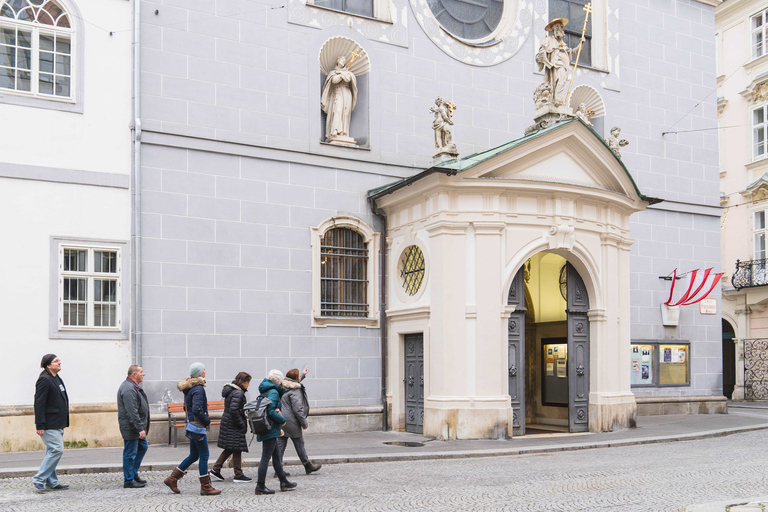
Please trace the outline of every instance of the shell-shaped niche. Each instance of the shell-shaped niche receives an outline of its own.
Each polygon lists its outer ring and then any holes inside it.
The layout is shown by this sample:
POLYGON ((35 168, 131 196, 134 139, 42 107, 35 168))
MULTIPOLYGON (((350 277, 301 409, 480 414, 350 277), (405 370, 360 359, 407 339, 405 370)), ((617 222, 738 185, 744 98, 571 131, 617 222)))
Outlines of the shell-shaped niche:
POLYGON ((348 64, 355 54, 360 55, 355 57, 349 69, 354 75, 359 76, 370 72, 370 63, 368 55, 362 47, 356 42, 348 37, 340 36, 329 38, 320 49, 319 55, 320 67, 323 74, 327 75, 335 68, 338 57, 345 56, 348 64))
POLYGON ((584 103, 587 109, 595 112, 591 116, 591 118, 601 117, 605 115, 605 104, 601 96, 597 90, 588 85, 579 85, 574 89, 569 103, 575 113, 580 104, 584 103))

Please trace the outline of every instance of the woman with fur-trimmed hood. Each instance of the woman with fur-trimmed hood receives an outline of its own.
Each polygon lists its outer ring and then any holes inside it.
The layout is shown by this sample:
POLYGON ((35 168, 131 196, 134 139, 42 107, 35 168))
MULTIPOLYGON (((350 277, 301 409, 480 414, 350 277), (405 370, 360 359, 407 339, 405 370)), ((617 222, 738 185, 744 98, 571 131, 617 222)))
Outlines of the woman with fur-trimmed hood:
POLYGON ((280 439, 281 461, 283 457, 290 437, 307 474, 318 471, 322 465, 312 463, 309 459, 304 445, 303 430, 308 428, 307 416, 310 410, 305 387, 301 382, 310 369, 306 366, 302 376, 297 368, 288 371, 282 385, 287 390, 281 398, 283 406, 282 413, 287 421, 283 427, 284 435, 280 439))
POLYGON ((207 434, 207 429, 210 424, 205 386, 205 378, 206 370, 202 363, 196 362, 190 366, 190 377, 178 383, 178 388, 184 395, 185 423, 186 421, 185 435, 190 441, 190 453, 164 482, 174 493, 180 493, 177 484, 192 464, 199 459, 199 478, 201 487, 200 494, 205 496, 221 494, 221 490, 212 488, 207 466, 209 454, 207 434))
POLYGON ((281 425, 285 425, 285 419, 281 414, 281 397, 285 391, 281 386, 284 379, 282 372, 274 369, 269 372, 267 377, 259 385, 260 396, 270 400, 266 412, 268 417, 272 420, 273 426, 269 431, 257 434, 257 440, 262 443, 262 453, 257 475, 257 485, 255 489, 255 494, 274 494, 274 491, 266 487, 265 483, 268 467, 271 459, 276 474, 280 480, 280 491, 289 491, 296 487, 297 483, 288 481, 283 469, 278 444, 278 439, 282 434, 281 425))
POLYGON ((245 396, 251 381, 251 375, 245 372, 239 372, 233 382, 225 384, 222 390, 222 396, 224 400, 224 409, 221 422, 217 446, 223 450, 210 472, 211 477, 220 481, 224 481, 221 470, 227 459, 232 456, 232 466, 234 470, 234 483, 246 483, 253 480, 244 475, 242 469, 242 452, 248 452, 248 445, 246 440, 247 424, 244 408, 247 401, 245 396))

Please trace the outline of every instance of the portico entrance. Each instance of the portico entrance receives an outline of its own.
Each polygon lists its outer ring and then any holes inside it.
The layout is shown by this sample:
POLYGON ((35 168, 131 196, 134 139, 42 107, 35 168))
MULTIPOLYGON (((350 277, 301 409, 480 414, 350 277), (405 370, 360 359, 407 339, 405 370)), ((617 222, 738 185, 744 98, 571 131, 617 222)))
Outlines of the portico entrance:
POLYGON ((508 306, 515 306, 508 322, 508 336, 509 386, 513 416, 513 435, 526 435, 526 426, 533 425, 537 429, 549 429, 573 432, 588 432, 589 362, 589 326, 587 315, 589 304, 585 286, 577 271, 561 255, 545 252, 531 257, 516 274, 509 291, 508 306))

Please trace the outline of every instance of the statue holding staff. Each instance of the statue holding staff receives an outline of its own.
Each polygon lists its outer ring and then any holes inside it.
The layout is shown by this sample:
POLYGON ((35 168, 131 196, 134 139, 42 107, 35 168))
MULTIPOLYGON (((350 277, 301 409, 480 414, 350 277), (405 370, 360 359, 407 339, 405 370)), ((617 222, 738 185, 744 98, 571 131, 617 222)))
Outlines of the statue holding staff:
POLYGON ((565 34, 564 27, 569 21, 564 18, 557 18, 549 23, 545 28, 552 35, 547 35, 536 54, 536 61, 539 67, 539 71, 545 71, 545 81, 549 83, 551 91, 551 102, 554 107, 559 107, 565 105, 565 88, 570 69, 571 55, 575 49, 569 48, 563 41, 565 34))

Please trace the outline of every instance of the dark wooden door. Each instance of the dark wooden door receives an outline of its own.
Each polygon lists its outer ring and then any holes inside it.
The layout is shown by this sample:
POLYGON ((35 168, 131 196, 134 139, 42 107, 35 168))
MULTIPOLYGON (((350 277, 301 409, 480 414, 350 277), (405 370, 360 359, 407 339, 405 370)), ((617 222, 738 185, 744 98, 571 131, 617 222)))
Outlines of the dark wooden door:
POLYGON ((508 305, 515 305, 515 310, 511 315, 508 322, 508 368, 509 390, 513 412, 513 436, 520 436, 525 435, 525 315, 526 311, 525 298, 524 268, 521 268, 513 280, 508 297, 508 305))
POLYGON ((405 335, 405 410, 406 414, 405 431, 423 435, 424 397, 424 370, 423 333, 405 335))
POLYGON ((569 432, 589 432, 588 406, 589 402, 589 321, 588 317, 589 301, 583 281, 573 267, 567 262, 567 304, 568 352, 567 367, 569 391, 569 432))
POLYGON ((735 334, 733 327, 726 320, 722 320, 722 361, 723 383, 723 395, 731 400, 735 384, 735 367, 736 363, 735 350, 735 345, 733 341, 735 334))

